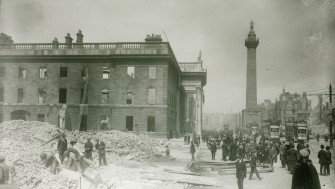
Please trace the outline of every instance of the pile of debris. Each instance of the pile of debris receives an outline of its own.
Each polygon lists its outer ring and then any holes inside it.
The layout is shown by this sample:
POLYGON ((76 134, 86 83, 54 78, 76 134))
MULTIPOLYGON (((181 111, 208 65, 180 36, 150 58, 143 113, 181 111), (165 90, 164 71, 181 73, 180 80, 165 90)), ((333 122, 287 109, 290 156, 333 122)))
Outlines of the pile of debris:
MULTIPOLYGON (((62 132, 56 127, 46 122, 30 121, 15 120, 13 121, 3 122, 0 126, 0 153, 4 153, 6 156, 6 162, 11 168, 12 182, 18 184, 29 186, 38 183, 38 187, 47 185, 56 186, 59 188, 66 187, 68 188, 69 183, 73 183, 74 181, 65 177, 55 179, 56 177, 60 177, 60 175, 55 176, 50 173, 50 170, 39 164, 39 154, 43 151, 48 151, 57 152, 57 140, 54 140, 48 143, 49 140, 57 136, 62 132)), ((165 145, 156 140, 150 139, 143 135, 137 135, 120 131, 112 130, 114 131, 94 132, 66 131, 65 133, 68 143, 72 140, 77 140, 78 142, 76 146, 80 152, 84 152, 84 144, 87 140, 87 138, 98 138, 106 143, 107 161, 115 156, 121 156, 129 160, 141 160, 152 157, 157 157, 157 153, 162 155, 164 146, 165 145)), ((97 153, 92 153, 97 165, 98 161, 97 153)), ((96 143, 94 140, 90 142, 96 143)))
POLYGON ((77 148, 82 152, 84 152, 84 145, 88 138, 94 139, 92 142, 95 144, 94 140, 100 138, 98 139, 106 143, 106 152, 109 154, 116 154, 120 156, 128 156, 128 159, 139 160, 151 157, 157 154, 163 153, 159 149, 163 146, 158 141, 148 138, 144 135, 136 135, 132 133, 128 133, 115 130, 110 131, 98 132, 87 132, 83 133, 79 131, 74 131, 66 133, 68 141, 71 140, 76 139, 78 143, 77 148))
POLYGON ((50 146, 40 146, 41 144, 59 133, 55 127, 51 124, 34 121, 26 121, 19 120, 15 121, 5 122, 0 125, 0 153, 4 153, 6 156, 6 162, 11 168, 11 179, 12 183, 22 185, 32 189, 34 184, 39 184, 39 188, 43 188, 43 186, 51 185, 57 188, 66 187, 69 182, 66 177, 58 178, 42 165, 39 164, 39 155, 41 151, 53 151, 57 148, 50 149, 50 146))

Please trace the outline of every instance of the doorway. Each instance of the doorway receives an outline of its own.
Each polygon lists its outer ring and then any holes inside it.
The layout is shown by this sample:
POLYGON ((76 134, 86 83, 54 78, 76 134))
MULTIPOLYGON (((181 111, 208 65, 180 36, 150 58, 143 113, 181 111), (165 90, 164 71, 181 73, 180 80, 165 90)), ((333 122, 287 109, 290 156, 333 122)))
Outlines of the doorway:
POLYGON ((126 116, 126 129, 129 131, 133 131, 133 116, 126 116))

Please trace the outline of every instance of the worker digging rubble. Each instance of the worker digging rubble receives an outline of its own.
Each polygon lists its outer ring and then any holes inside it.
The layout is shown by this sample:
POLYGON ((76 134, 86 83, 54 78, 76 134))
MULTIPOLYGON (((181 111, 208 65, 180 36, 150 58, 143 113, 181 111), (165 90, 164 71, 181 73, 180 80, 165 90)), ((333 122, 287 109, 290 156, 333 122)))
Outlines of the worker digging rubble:
POLYGON ((5 163, 5 156, 4 154, 0 154, 0 185, 4 184, 8 184, 9 176, 9 165, 8 167, 5 163))
POLYGON ((80 154, 79 151, 76 146, 77 142, 76 140, 72 140, 70 143, 70 147, 66 150, 69 152, 70 155, 70 152, 74 153, 76 158, 78 158, 80 154))
POLYGON ((62 163, 58 161, 55 155, 51 152, 43 152, 40 154, 41 164, 44 165, 46 166, 44 167, 50 167, 51 172, 54 174, 58 173, 57 172, 60 168, 60 164, 62 163))
POLYGON ((65 133, 63 133, 60 135, 60 139, 59 137, 57 148, 61 162, 63 162, 64 158, 64 153, 67 149, 67 141, 65 133))
POLYGON ((77 156, 79 159, 79 155, 78 157, 74 152, 69 152, 68 157, 68 162, 67 160, 66 168, 73 171, 77 171, 78 169, 77 156))

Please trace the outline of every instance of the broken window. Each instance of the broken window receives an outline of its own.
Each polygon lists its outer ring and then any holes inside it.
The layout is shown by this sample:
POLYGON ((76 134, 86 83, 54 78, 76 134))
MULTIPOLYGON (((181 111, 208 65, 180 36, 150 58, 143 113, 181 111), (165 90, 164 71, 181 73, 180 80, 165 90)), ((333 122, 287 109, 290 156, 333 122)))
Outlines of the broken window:
POLYGON ((134 103, 133 102, 134 94, 132 89, 128 89, 127 92, 127 97, 126 104, 130 105, 134 103))
POLYGON ((149 79, 156 79, 156 67, 149 67, 149 79))
POLYGON ((151 88, 149 89, 148 90, 148 103, 151 105, 155 104, 156 91, 155 88, 151 88))
POLYGON ((19 88, 18 91, 18 96, 17 103, 23 103, 24 102, 25 90, 21 88, 19 88))
POLYGON ((68 67, 60 67, 60 78, 66 78, 67 77, 68 67))
POLYGON ((4 102, 4 88, 0 88, 0 102, 4 102))
POLYGON ((37 117, 37 121, 44 122, 45 120, 45 114, 38 114, 37 117))
POLYGON ((127 69, 127 74, 133 78, 135 77, 135 68, 132 66, 128 66, 127 69))
POLYGON ((19 67, 19 78, 26 78, 26 68, 23 67, 19 67))
POLYGON ((41 103, 46 103, 46 89, 39 89, 38 92, 38 102, 41 103))
POLYGON ((109 90, 105 89, 103 89, 102 92, 101 103, 104 104, 108 104, 109 102, 109 90))
POLYGON ((59 103, 64 103, 65 104, 66 103, 67 95, 67 89, 65 88, 60 88, 59 91, 59 103))
POLYGON ((0 77, 5 77, 5 67, 0 67, 0 77))
POLYGON ((41 67, 40 70, 40 78, 46 78, 47 76, 47 68, 45 67, 41 67))
POLYGON ((102 79, 109 79, 110 77, 110 71, 111 71, 109 67, 103 67, 102 75, 102 79))
POLYGON ((107 115, 103 115, 102 117, 101 115, 100 129, 103 130, 108 130, 109 126, 109 116, 107 115))

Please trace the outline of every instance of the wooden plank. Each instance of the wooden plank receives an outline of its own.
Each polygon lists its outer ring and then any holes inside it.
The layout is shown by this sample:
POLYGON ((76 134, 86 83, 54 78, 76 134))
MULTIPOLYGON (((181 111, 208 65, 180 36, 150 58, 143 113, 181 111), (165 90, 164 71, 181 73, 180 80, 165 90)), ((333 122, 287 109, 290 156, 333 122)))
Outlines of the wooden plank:
POLYGON ((39 147, 44 146, 49 143, 58 138, 62 135, 61 134, 65 133, 65 131, 63 131, 63 132, 58 134, 54 137, 44 143, 39 146, 39 147))
MULTIPOLYGON (((219 170, 218 173, 220 175, 232 175, 236 174, 236 170, 219 170)), ((270 168, 258 169, 258 172, 261 173, 273 172, 274 170, 274 168, 272 167, 270 168)), ((250 170, 247 170, 247 174, 251 173, 250 172, 250 170)))
POLYGON ((164 169, 164 172, 172 173, 179 174, 194 175, 198 175, 195 173, 186 171, 182 171, 174 170, 164 169))
POLYGON ((161 178, 153 176, 147 176, 143 177, 140 178, 143 178, 151 180, 155 180, 168 181, 174 181, 178 183, 185 183, 193 185, 202 186, 222 186, 222 183, 215 182, 211 182, 191 179, 183 178, 177 178, 179 179, 173 178, 166 178, 168 177, 161 178))

